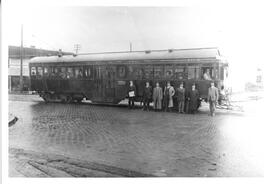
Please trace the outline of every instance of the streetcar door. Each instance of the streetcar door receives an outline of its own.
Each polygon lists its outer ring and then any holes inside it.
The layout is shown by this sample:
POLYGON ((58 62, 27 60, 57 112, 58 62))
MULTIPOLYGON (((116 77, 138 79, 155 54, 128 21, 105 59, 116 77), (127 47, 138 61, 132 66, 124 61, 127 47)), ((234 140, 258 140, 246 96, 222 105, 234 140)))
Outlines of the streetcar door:
POLYGON ((102 80, 103 86, 103 97, 106 102, 108 102, 112 103, 115 99, 115 83, 116 67, 114 66, 106 66, 104 67, 103 78, 103 82, 102 80))
POLYGON ((93 101, 100 102, 104 102, 111 103, 114 101, 115 95, 115 80, 116 70, 115 66, 108 66, 102 65, 100 66, 96 66, 95 69, 95 77, 94 86, 95 90, 93 92, 93 101))
POLYGON ((102 102, 104 101, 103 96, 104 96, 103 91, 104 91, 103 88, 103 74, 102 76, 103 70, 102 72, 103 67, 101 66, 95 66, 94 70, 95 76, 93 85, 92 96, 92 101, 97 102, 102 102))

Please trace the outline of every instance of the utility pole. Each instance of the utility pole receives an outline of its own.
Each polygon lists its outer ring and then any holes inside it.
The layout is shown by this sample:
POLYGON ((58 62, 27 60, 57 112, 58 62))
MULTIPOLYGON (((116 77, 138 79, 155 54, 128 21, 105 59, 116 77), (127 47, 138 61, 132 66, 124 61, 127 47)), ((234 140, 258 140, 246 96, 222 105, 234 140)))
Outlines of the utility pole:
POLYGON ((132 52, 132 42, 129 43, 130 48, 130 52, 132 52))
POLYGON ((20 55, 20 90, 22 93, 23 89, 23 23, 21 26, 21 40, 20 55))
MULTIPOLYGON (((9 92, 11 92, 11 75, 8 76, 9 82, 8 81, 9 84, 9 92)), ((10 56, 8 59, 8 69, 10 69, 10 56)))
POLYGON ((74 47, 75 53, 78 54, 78 52, 81 48, 81 45, 79 44, 75 44, 74 47))

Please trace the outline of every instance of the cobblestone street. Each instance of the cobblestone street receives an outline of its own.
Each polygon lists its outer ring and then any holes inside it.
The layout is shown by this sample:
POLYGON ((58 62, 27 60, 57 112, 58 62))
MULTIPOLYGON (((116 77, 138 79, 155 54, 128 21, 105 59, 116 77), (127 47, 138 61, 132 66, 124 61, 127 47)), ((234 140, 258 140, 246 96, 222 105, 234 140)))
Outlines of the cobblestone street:
MULTIPOLYGON (((260 157, 261 147, 258 143, 261 139, 260 135, 262 122, 258 121, 258 114, 252 110, 246 113, 218 110, 215 117, 208 116, 208 104, 204 104, 199 113, 195 115, 159 112, 147 112, 140 109, 130 110, 124 105, 113 106, 97 105, 92 105, 88 103, 77 104, 45 103, 37 96, 29 95, 10 95, 9 104, 9 111, 18 118, 17 123, 9 128, 10 164, 9 176, 33 176, 44 177, 48 176, 69 177, 76 176, 81 177, 85 176, 102 177, 137 176, 200 176, 263 176, 262 162, 260 157)), ((261 101, 253 101, 252 107, 261 101)))

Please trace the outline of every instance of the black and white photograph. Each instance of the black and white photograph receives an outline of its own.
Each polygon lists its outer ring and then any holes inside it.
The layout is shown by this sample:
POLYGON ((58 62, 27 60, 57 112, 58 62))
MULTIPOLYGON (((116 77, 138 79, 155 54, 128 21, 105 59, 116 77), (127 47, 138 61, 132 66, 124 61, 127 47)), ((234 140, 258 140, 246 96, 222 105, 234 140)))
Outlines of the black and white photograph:
POLYGON ((264 178, 264 122, 264 108, 266 76, 268 70, 265 65, 266 58, 261 53, 268 51, 261 44, 266 30, 262 29, 261 17, 266 17, 266 9, 258 5, 241 6, 237 5, 195 6, 142 4, 138 6, 124 4, 92 5, 39 4, 23 3, 8 3, 2 8, 5 16, 3 18, 4 26, 2 51, 7 53, 1 63, 2 100, 6 101, 1 110, 7 119, 1 123, 6 141, 2 148, 8 152, 2 158, 6 165, 4 173, 8 179, 47 178, 103 178, 107 179, 116 178, 237 178, 241 177, 264 178))

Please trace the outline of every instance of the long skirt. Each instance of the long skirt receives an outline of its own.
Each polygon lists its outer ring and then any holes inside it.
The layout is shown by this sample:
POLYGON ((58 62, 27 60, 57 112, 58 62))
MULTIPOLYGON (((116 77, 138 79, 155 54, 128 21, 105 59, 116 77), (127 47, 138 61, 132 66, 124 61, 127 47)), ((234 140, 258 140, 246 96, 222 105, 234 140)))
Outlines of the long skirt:
POLYGON ((170 95, 169 99, 169 103, 168 105, 169 109, 171 107, 173 107, 173 99, 170 95))

